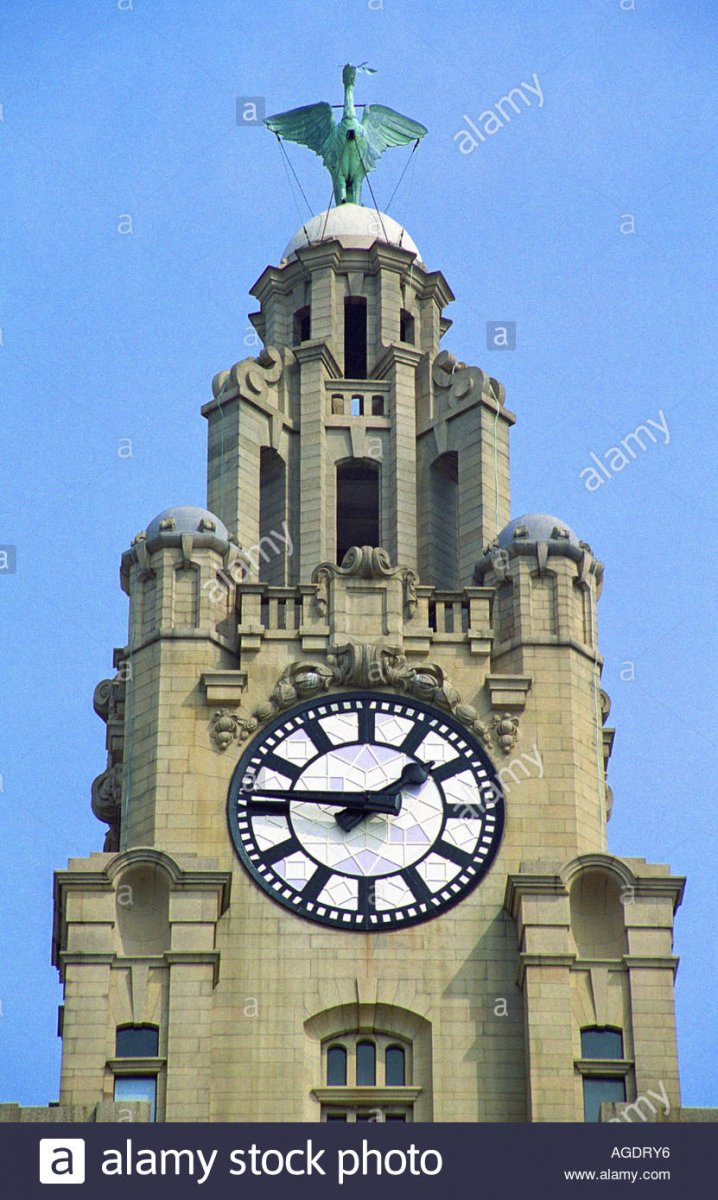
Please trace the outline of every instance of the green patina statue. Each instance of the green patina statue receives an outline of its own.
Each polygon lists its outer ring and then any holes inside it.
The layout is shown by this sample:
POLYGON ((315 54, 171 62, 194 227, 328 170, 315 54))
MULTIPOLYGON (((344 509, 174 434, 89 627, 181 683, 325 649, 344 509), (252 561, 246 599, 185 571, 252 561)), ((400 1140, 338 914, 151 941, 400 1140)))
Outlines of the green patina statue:
POLYGON ((361 204, 362 184, 367 174, 375 169, 378 159, 388 148, 404 145, 421 138, 428 132, 425 126, 383 105, 365 105, 361 122, 357 117, 354 101, 354 89, 357 72, 375 73, 370 67, 346 64, 343 69, 344 100, 342 120, 335 124, 331 104, 324 102, 304 106, 267 118, 264 124, 279 136, 306 146, 321 157, 332 178, 336 205, 350 203, 361 204))

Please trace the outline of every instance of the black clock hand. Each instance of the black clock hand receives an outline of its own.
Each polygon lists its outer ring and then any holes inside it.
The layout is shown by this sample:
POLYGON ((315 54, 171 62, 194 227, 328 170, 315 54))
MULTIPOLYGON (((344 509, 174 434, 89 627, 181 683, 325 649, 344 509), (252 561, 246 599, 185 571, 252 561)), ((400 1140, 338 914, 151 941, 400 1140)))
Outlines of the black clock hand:
MULTIPOLYGON (((435 762, 422 763, 414 761, 405 765, 398 780, 384 787, 374 794, 378 798, 388 794, 399 793, 399 806, 396 810, 396 816, 401 809, 401 790, 405 787, 424 783, 428 778, 435 762)), ((369 808, 359 810, 346 807, 342 812, 335 814, 335 819, 342 829, 348 832, 357 825, 368 815, 373 811, 383 811, 369 808)))
POLYGON ((272 788, 257 788, 247 789, 248 802, 251 804, 255 798, 274 800, 286 802, 290 800, 298 802, 326 805, 352 811, 358 811, 363 814, 375 812, 396 814, 400 811, 401 799, 397 785, 389 789, 384 789, 380 792, 365 791, 349 792, 309 790, 291 790, 272 788))

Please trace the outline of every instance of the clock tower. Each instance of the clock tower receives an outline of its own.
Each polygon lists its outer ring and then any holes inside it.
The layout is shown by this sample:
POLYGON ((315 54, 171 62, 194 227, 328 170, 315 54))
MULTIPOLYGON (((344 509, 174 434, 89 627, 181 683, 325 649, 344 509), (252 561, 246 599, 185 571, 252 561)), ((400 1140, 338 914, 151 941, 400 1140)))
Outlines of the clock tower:
POLYGON ((500 382, 441 348, 453 294, 441 271, 430 270, 409 234, 387 215, 347 201, 307 222, 252 287, 258 353, 218 373, 203 412, 208 424, 208 507, 171 507, 151 521, 122 556, 121 581, 129 601, 129 636, 94 699, 107 730, 107 768, 93 784, 92 808, 108 829, 103 851, 71 862, 56 878, 55 958, 64 986, 61 1104, 89 1111, 101 1101, 146 1100, 161 1121, 595 1121, 601 1101, 630 1102, 650 1091, 679 1106, 673 996, 672 922, 684 885, 665 866, 609 854, 605 835, 612 801, 605 774, 613 736, 595 629, 603 569, 589 545, 559 518, 536 512, 510 521, 508 441, 514 420, 500 382))

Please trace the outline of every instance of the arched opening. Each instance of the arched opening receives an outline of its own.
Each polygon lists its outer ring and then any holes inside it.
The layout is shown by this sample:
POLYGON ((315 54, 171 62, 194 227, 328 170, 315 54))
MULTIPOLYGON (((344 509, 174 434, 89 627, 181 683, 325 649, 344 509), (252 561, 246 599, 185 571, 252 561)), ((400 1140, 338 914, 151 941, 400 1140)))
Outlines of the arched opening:
POLYGON ((296 345, 311 339, 311 309, 309 305, 305 305, 294 312, 293 317, 293 344, 296 345))
POLYGON ((153 864, 142 864, 133 867, 123 872, 116 885, 115 899, 116 909, 116 925, 121 952, 124 956, 147 955, 162 955, 170 946, 169 901, 169 880, 165 871, 153 864))
POLYGON ((400 341, 406 343, 414 345, 415 340, 415 320, 411 313, 407 310, 402 308, 400 311, 400 341))
POLYGON ((341 563, 348 549, 353 546, 377 546, 381 545, 380 526, 380 482, 379 465, 373 461, 355 459, 338 464, 336 483, 336 520, 337 562, 341 563))
POLYGON ((385 1052, 385 1086, 404 1086, 406 1083, 406 1057, 404 1048, 397 1045, 388 1046, 385 1052))
POLYGON ((459 586, 458 573, 458 452, 450 451, 439 456, 431 465, 430 473, 431 519, 431 551, 432 577, 430 581, 434 586, 445 589, 454 589, 459 586))
POLYGON ((346 379, 367 379, 367 302, 365 297, 346 297, 344 304, 344 371, 346 379))
POLYGON ((357 1042, 356 1051, 356 1086, 376 1086, 376 1048, 373 1042, 367 1041, 357 1042))
POLYGON ((573 882, 570 895, 571 926, 579 957, 588 959, 620 958, 626 951, 626 938, 621 883, 613 872, 590 870, 581 873, 573 882))
POLYGON ((257 551, 260 581, 281 586, 286 582, 286 470, 284 461, 276 451, 269 447, 262 447, 260 454, 260 539, 257 551))
POLYGON ((330 1046, 327 1052, 327 1062, 326 1081, 328 1086, 345 1086, 347 1082, 347 1053, 345 1047, 340 1045, 330 1046))

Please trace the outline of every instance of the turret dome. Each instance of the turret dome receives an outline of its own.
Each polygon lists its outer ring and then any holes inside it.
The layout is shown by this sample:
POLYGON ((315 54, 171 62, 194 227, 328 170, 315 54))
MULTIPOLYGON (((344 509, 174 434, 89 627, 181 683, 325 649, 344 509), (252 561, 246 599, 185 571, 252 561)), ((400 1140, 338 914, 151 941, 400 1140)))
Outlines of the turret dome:
POLYGON ((320 213, 304 223, 285 247, 282 257, 282 263, 295 259, 297 251, 311 245, 336 240, 345 248, 369 249, 375 242, 391 245, 413 253, 421 264, 421 256, 416 244, 406 229, 391 217, 374 209, 359 204, 345 203, 320 213))

